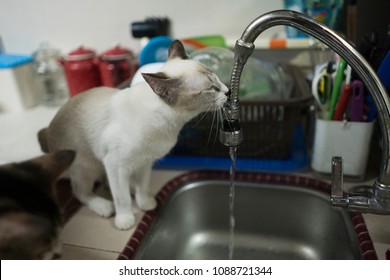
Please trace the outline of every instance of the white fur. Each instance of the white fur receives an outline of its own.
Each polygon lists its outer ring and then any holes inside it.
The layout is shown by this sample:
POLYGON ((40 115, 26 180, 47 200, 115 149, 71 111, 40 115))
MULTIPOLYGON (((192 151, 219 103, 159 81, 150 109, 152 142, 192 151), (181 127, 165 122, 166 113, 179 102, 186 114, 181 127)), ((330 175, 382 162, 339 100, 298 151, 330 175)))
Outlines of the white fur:
POLYGON ((48 131, 48 142, 50 150, 69 149, 77 150, 76 158, 69 170, 74 193, 77 198, 101 216, 108 217, 116 212, 115 225, 120 229, 128 229, 134 225, 135 221, 130 193, 130 187, 135 190, 135 200, 139 208, 143 210, 150 210, 156 208, 156 202, 149 189, 149 182, 153 162, 167 154, 176 143, 178 135, 184 124, 200 113, 220 107, 226 100, 227 87, 221 83, 217 77, 208 70, 195 61, 176 58, 167 62, 160 71, 171 77, 181 77, 184 84, 185 92, 180 92, 177 102, 173 104, 169 104, 153 91, 147 83, 141 83, 129 88, 119 91, 107 88, 99 88, 91 90, 71 99, 59 112, 50 124, 48 131), (113 202, 93 194, 93 186, 96 181, 106 182, 106 177, 113 197, 113 202), (200 95, 200 91, 209 88, 212 84, 218 86, 220 92, 205 92, 200 95))

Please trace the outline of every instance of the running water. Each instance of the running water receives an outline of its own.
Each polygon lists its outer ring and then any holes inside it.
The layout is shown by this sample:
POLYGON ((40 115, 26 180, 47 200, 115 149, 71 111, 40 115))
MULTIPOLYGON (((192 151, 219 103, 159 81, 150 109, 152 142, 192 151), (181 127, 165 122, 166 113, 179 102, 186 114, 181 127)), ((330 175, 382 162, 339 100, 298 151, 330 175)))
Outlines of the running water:
POLYGON ((230 214, 229 227, 230 232, 229 239, 229 259, 231 260, 233 259, 234 247, 234 232, 235 226, 234 207, 235 191, 234 184, 234 180, 236 168, 237 147, 230 147, 229 150, 229 154, 231 159, 230 176, 230 184, 229 205, 229 210, 230 214))

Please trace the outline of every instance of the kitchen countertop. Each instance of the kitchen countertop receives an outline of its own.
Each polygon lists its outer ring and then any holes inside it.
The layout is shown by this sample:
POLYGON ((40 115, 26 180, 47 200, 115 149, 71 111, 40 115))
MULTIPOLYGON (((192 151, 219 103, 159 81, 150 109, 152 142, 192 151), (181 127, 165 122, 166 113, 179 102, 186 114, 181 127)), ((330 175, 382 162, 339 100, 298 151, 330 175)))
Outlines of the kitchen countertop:
MULTIPOLYGON (((39 130, 47 126, 57 111, 58 107, 46 107, 41 105, 27 110, 25 112, 16 114, 0 114, 0 163, 13 162, 20 161, 43 154, 40 150, 36 135, 39 130)), ((384 259, 386 250, 390 248, 390 216, 366 214, 363 214, 364 218, 378 255, 379 259, 384 259)), ((165 170, 160 170, 153 172, 153 177, 152 184, 154 184, 153 189, 157 190, 162 187, 161 182, 166 182, 177 175, 186 171, 179 171, 165 170)), ((310 172, 299 175, 310 176, 314 176, 310 172)), ((373 181, 370 180, 361 184, 369 184, 373 181)), ((354 184, 348 183, 347 187, 354 184)))

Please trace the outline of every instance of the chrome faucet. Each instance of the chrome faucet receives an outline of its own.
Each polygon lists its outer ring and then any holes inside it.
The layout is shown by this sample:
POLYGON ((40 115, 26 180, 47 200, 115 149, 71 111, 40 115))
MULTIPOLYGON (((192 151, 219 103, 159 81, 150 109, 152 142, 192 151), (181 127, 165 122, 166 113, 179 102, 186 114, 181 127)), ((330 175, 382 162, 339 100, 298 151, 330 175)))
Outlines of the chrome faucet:
POLYGON ((314 37, 329 47, 343 58, 359 76, 371 94, 377 107, 379 123, 381 128, 383 140, 382 155, 380 174, 369 193, 345 193, 342 188, 343 182, 342 159, 335 156, 332 161, 332 187, 331 204, 335 207, 341 207, 353 211, 366 212, 380 214, 390 214, 390 156, 389 152, 390 138, 390 100, 387 93, 376 74, 367 61, 347 42, 333 31, 324 25, 307 16, 297 12, 285 10, 279 10, 264 14, 250 23, 236 43, 234 64, 231 77, 230 94, 224 108, 225 118, 223 127, 220 133, 220 141, 227 146, 238 146, 243 138, 239 123, 239 102, 238 93, 241 74, 247 60, 254 50, 254 41, 262 32, 271 27, 279 25, 286 25, 294 27, 303 31, 314 37))

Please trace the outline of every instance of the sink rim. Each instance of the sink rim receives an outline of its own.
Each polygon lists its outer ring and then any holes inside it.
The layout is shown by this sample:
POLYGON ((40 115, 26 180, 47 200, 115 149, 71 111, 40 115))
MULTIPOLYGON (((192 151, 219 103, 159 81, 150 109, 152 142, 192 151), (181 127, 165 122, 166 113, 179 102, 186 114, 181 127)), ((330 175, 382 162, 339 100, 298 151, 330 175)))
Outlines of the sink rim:
MULTIPOLYGON (((119 260, 133 259, 139 246, 146 235, 159 212, 178 188, 193 182, 216 180, 230 180, 229 172, 214 170, 207 170, 203 171, 192 171, 178 176, 167 182, 155 196, 158 204, 155 210, 146 211, 134 231, 127 244, 118 257, 119 260)), ((313 178, 297 175, 272 173, 254 172, 248 172, 240 171, 235 173, 235 181, 258 183, 272 183, 291 186, 292 187, 302 187, 322 192, 329 195, 331 191, 331 186, 329 183, 313 178)), ((360 247, 361 254, 364 259, 378 260, 378 258, 370 236, 362 215, 356 212, 351 212, 346 214, 350 219, 355 231, 360 247)))

